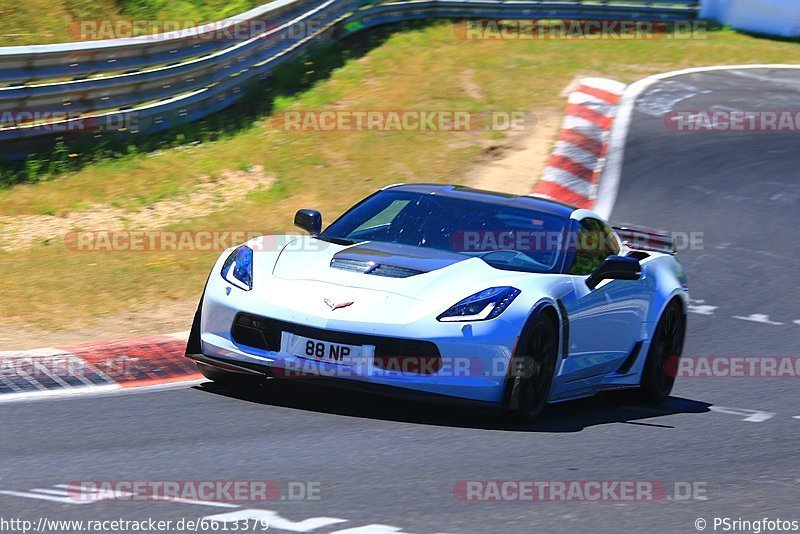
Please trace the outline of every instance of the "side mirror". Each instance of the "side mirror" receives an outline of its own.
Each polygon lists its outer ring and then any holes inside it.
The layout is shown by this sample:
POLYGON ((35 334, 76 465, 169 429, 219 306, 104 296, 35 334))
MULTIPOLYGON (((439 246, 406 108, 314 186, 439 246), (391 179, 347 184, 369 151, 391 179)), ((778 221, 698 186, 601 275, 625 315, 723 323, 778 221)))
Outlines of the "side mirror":
POLYGON ((312 236, 316 236, 320 234, 322 225, 322 217, 319 211, 307 209, 302 209, 297 211, 294 221, 295 226, 299 227, 309 232, 312 236))
POLYGON ((595 289, 600 282, 607 279, 628 280, 638 280, 641 275, 641 266, 638 260, 631 257, 611 255, 607 257, 599 267, 594 272, 590 274, 586 281, 587 286, 591 289, 595 289))

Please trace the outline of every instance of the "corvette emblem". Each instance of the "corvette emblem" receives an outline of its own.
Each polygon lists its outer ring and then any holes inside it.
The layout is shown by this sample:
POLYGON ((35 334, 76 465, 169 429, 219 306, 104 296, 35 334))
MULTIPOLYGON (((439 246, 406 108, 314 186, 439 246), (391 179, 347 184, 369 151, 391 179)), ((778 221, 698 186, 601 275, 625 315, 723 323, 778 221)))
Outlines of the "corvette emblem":
POLYGON ((335 303, 331 300, 325 297, 324 301, 327 306, 333 311, 334 311, 338 309, 347 307, 353 304, 354 302, 352 301, 339 303, 335 303))

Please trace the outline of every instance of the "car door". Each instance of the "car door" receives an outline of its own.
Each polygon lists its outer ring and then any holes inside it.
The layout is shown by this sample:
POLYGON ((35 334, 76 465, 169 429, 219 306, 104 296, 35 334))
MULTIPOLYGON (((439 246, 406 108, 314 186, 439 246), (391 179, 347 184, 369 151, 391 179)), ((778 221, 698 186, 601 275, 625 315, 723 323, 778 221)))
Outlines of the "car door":
POLYGON ((575 237, 569 245, 575 249, 567 257, 568 264, 565 269, 572 279, 573 290, 562 298, 560 305, 568 320, 568 354, 558 371, 556 393, 566 396, 591 392, 606 374, 619 368, 634 348, 640 336, 646 309, 646 284, 641 280, 604 280, 593 290, 587 286, 586 279, 608 256, 620 253, 620 246, 614 233, 604 222, 593 218, 585 218, 575 222, 575 226, 570 235, 575 237))

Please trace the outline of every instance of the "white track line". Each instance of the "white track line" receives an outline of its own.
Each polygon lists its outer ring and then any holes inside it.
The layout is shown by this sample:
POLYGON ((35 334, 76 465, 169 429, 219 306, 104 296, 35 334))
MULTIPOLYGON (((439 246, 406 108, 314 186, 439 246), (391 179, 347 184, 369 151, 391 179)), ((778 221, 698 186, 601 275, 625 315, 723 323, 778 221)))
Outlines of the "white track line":
POLYGON ((167 390, 188 388, 208 381, 204 379, 180 380, 168 383, 124 388, 118 384, 95 386, 79 387, 66 390, 53 390, 0 394, 0 404, 33 401, 41 401, 82 397, 103 396, 114 394, 130 394, 149 393, 167 390))
POLYGON ((691 68, 669 72, 648 77, 631 84, 625 91, 619 105, 609 141, 608 153, 598 191, 598 195, 594 210, 608 221, 616 201, 620 183, 626 143, 636 101, 643 92, 655 83, 669 78, 696 73, 748 69, 800 69, 800 65, 778 64, 756 64, 754 65, 734 65, 691 68))

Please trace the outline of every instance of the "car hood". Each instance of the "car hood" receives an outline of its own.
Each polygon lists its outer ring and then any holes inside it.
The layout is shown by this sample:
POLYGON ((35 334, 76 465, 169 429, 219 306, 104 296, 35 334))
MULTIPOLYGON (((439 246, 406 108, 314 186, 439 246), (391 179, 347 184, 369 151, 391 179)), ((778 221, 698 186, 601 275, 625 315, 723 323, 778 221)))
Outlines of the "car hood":
POLYGON ((444 297, 454 293, 459 294, 479 280, 486 282, 491 286, 493 278, 499 280, 517 278, 520 273, 495 269, 479 259, 452 252, 389 243, 369 242, 346 246, 336 244, 309 237, 301 237, 285 246, 272 267, 272 276, 282 280, 318 282, 354 288, 369 289, 392 293, 415 299, 444 297))
POLYGON ((250 244, 254 251, 254 290, 246 296, 258 303, 254 306, 264 315, 302 324, 322 324, 346 330, 348 323, 406 325, 438 315, 463 298, 490 287, 511 286, 521 289, 522 295, 504 315, 505 321, 518 316, 513 311, 516 306, 524 319, 533 304, 553 293, 555 286, 562 283, 571 284, 559 275, 525 273, 496 269, 479 258, 406 246, 372 242, 344 246, 309 237, 288 237, 281 249, 258 247, 257 241, 250 244), (387 265, 396 270, 381 273, 368 270, 376 265, 387 265))

